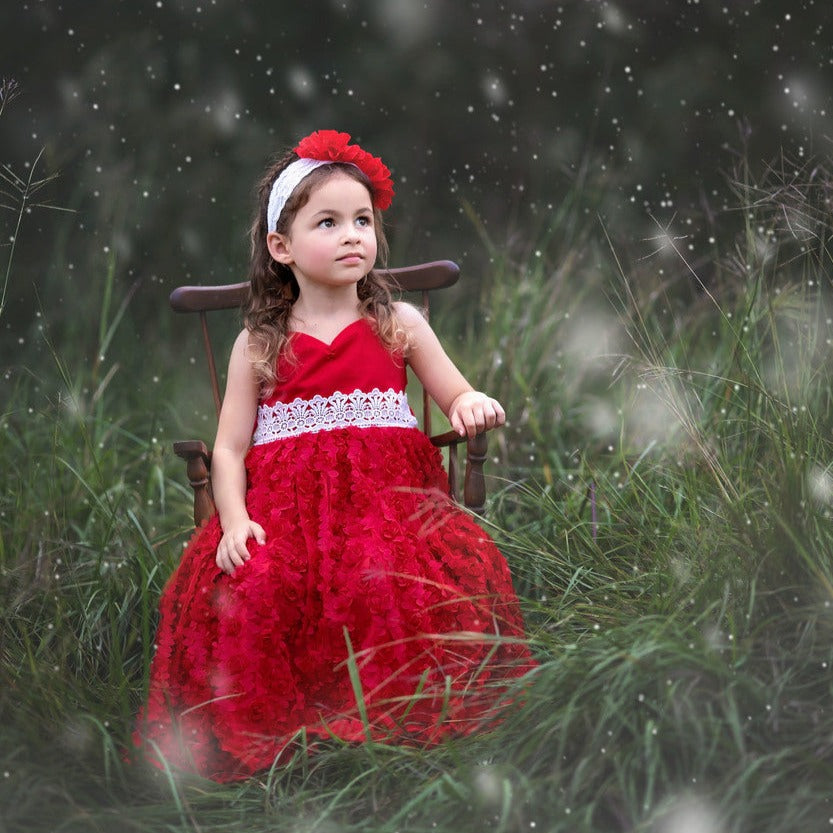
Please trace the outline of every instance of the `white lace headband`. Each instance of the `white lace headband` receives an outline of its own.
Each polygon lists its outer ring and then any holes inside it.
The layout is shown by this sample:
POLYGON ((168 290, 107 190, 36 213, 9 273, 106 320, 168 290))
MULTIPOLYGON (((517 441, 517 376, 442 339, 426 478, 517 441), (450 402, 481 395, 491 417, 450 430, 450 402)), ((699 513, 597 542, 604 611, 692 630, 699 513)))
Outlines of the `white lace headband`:
POLYGON ((288 199, 302 180, 314 170, 322 165, 333 164, 329 161, 304 158, 300 158, 287 166, 276 179, 271 190, 267 210, 267 232, 276 230, 277 222, 288 199))
POLYGON ((353 165, 367 177, 374 207, 382 212, 390 206, 394 192, 389 169, 378 157, 374 157, 357 145, 349 144, 350 134, 330 130, 319 130, 302 139, 294 149, 299 158, 287 166, 276 179, 271 189, 267 207, 267 232, 275 231, 281 214, 287 201, 300 182, 317 167, 328 164, 340 163, 353 165))

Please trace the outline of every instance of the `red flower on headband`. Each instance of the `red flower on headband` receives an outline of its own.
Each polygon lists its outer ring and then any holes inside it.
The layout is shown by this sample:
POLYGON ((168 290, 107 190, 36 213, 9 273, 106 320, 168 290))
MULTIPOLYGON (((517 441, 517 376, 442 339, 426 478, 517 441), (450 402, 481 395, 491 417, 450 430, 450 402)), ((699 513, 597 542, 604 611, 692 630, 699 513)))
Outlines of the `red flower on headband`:
POLYGON ((394 192, 390 171, 380 158, 373 156, 356 144, 349 144, 351 135, 332 130, 319 130, 302 139, 294 149, 298 157, 325 161, 350 163, 359 168, 369 178, 375 206, 383 211, 390 206, 394 192))

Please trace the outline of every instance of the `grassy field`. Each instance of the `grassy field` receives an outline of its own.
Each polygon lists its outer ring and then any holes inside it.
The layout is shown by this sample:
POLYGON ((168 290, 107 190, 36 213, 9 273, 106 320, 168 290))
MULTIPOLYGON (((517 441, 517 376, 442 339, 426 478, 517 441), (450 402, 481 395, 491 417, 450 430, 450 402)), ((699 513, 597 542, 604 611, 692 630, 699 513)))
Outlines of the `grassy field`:
POLYGON ((511 423, 491 438, 489 529, 510 561, 540 667, 528 681, 524 702, 495 731, 430 750, 378 745, 330 747, 242 784, 225 786, 124 763, 122 753, 145 687, 158 597, 187 536, 190 497, 168 443, 182 427, 200 423, 188 394, 192 369, 136 384, 137 365, 120 340, 130 296, 120 297, 113 270, 105 270, 94 293, 101 311, 87 351, 52 343, 47 309, 37 348, 5 362, 0 438, 0 601, 0 831, 475 831, 714 833, 821 831, 833 826, 833 701, 830 694, 833 657, 833 417, 830 175, 810 164, 738 179, 727 231, 696 256, 673 231, 658 226, 653 240, 632 242, 565 204, 526 251, 493 250, 491 274, 484 275, 475 315, 452 303, 438 310, 434 324, 469 376, 505 403, 511 423))

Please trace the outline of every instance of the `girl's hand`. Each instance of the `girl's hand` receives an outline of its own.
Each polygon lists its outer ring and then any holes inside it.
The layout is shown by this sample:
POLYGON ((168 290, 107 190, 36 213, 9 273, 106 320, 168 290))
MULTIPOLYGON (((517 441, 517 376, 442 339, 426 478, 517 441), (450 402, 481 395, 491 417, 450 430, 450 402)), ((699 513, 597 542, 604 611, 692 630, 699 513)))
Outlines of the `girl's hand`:
POLYGON ((217 566, 226 573, 231 575, 251 557, 247 547, 248 539, 253 537, 261 546, 266 540, 265 531, 260 525, 248 518, 231 524, 224 528, 223 535, 217 549, 216 560, 217 566))
POLYGON ((461 436, 473 437, 477 434, 501 425, 505 424, 505 413, 499 402, 483 393, 476 391, 466 391, 455 398, 450 408, 448 417, 453 429, 461 436))

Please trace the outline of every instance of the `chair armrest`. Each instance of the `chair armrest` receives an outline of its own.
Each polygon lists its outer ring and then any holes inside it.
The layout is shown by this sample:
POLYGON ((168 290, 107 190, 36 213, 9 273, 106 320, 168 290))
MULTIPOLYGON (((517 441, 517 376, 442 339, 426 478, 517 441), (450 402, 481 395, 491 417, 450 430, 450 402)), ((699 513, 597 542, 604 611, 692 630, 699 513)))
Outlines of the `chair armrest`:
POLYGON ((186 461, 186 469, 190 484, 194 491, 194 518, 195 526, 200 527, 217 511, 214 505, 210 477, 211 453, 204 442, 197 440, 175 442, 173 446, 175 454, 186 461))
POLYGON ((429 438, 433 445, 440 448, 443 448, 458 444, 466 440, 466 438, 459 435, 456 431, 451 430, 442 434, 433 436, 429 438))
POLYGON ((178 441, 173 443, 173 449, 176 455, 187 461, 196 457, 202 457, 206 465, 210 467, 211 454, 205 442, 198 440, 187 440, 185 441, 178 441))

